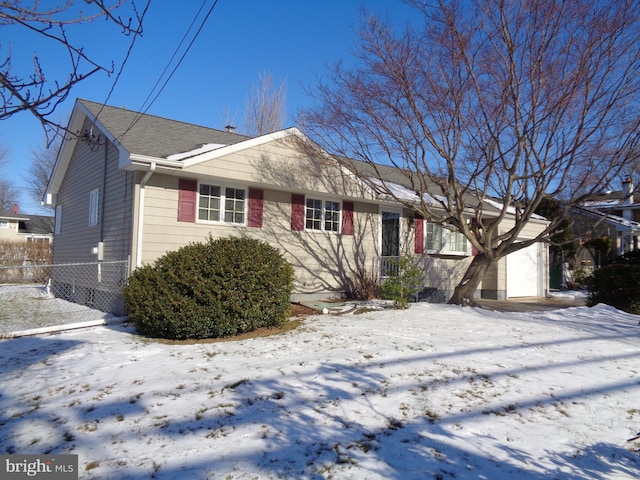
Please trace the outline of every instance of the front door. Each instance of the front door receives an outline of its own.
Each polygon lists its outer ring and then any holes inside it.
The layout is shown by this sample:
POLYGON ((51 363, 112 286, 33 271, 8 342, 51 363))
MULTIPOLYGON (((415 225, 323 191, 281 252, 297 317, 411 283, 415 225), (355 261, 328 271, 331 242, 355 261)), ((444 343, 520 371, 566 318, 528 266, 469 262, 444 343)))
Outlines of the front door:
POLYGON ((381 211, 382 224, 381 245, 380 273, 382 277, 386 277, 397 271, 398 259, 400 255, 400 213, 391 211, 381 211))
POLYGON ((397 257, 400 253, 400 214, 395 212, 387 211, 382 211, 382 257, 397 257))

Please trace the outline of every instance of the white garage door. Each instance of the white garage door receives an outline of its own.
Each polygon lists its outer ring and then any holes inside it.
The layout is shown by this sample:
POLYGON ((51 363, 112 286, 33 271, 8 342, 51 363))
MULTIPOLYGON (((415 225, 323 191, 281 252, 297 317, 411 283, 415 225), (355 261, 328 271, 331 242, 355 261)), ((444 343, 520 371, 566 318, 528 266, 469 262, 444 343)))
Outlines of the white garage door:
POLYGON ((526 248, 522 249, 507 256, 507 297, 516 297, 537 296, 541 295, 539 289, 541 264, 538 253, 539 251, 539 244, 534 244, 526 248))

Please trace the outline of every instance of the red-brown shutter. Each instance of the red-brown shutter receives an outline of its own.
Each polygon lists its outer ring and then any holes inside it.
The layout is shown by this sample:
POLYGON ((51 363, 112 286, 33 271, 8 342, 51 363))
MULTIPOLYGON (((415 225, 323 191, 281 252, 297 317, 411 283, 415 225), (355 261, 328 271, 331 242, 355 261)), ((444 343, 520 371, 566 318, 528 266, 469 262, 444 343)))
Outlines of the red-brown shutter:
POLYGON ((296 231, 303 231, 305 223, 305 196, 298 194, 291 194, 291 230, 296 231))
POLYGON ((415 214, 415 243, 414 252, 417 254, 424 254, 424 222, 423 217, 419 214, 415 214))
POLYGON ((197 184, 197 181, 189 179, 179 179, 179 189, 178 212, 178 221, 185 222, 195 222, 196 220, 197 184))
POLYGON ((342 234, 347 235, 354 235, 354 202, 343 201, 342 224, 342 234))
POLYGON ((249 188, 249 201, 248 226, 251 227, 261 228, 263 223, 263 203, 264 191, 261 189, 249 188))

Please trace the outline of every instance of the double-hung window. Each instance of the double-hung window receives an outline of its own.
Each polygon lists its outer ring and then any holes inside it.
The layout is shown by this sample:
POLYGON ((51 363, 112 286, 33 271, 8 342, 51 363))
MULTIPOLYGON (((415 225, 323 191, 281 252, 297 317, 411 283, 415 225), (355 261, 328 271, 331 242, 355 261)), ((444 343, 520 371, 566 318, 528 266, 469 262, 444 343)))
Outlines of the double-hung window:
POLYGON ((425 240, 425 250, 430 253, 446 254, 453 255, 466 255, 468 252, 468 242, 465 236, 460 232, 451 226, 431 223, 426 223, 425 240))
POLYGON ((305 223, 306 230, 314 230, 335 232, 339 232, 340 228, 340 203, 335 201, 307 198, 306 200, 305 223))
POLYGON ((220 222, 238 224, 244 224, 246 212, 246 193, 245 189, 218 185, 200 184, 199 189, 198 214, 198 220, 205 222, 220 222))

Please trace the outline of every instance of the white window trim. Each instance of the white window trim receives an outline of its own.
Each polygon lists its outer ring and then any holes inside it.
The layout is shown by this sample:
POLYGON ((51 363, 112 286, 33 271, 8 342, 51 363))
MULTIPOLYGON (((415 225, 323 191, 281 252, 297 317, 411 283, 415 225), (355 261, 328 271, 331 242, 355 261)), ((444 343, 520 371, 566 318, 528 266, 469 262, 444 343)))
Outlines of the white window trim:
POLYGON ((60 204, 55 206, 55 219, 54 230, 54 234, 58 234, 61 233, 62 220, 63 210, 63 206, 64 205, 60 204))
POLYGON ((335 234, 341 234, 342 230, 343 204, 341 200, 338 200, 324 196, 312 195, 305 195, 304 208, 305 208, 304 215, 304 223, 305 231, 312 232, 325 232, 335 234), (317 200, 322 202, 322 208, 320 222, 321 229, 307 228, 307 200, 317 200), (338 227, 337 231, 325 229, 325 224, 326 202, 338 203, 338 227))
POLYGON ((471 251, 471 244, 465 236, 466 246, 465 251, 453 250, 449 249, 447 239, 447 229, 453 233, 458 233, 463 235, 452 227, 445 224, 438 224, 429 222, 425 222, 424 243, 425 241, 425 252, 429 254, 456 256, 469 256, 471 251), (428 235, 427 233, 428 225, 434 225, 440 230, 440 249, 427 249, 427 241, 428 235))
POLYGON ((88 224, 90 227, 97 226, 99 222, 99 212, 100 192, 100 188, 92 189, 90 193, 89 210, 89 219, 88 224))
POLYGON ((196 204, 196 223, 202 224, 217 225, 242 226, 246 226, 248 219, 248 187, 238 185, 222 183, 218 183, 198 182, 196 204), (203 220, 199 218, 200 202, 200 185, 205 185, 219 187, 221 192, 220 201, 220 216, 221 220, 216 221, 212 220, 203 220), (226 188, 231 188, 244 191, 243 219, 243 223, 233 222, 228 222, 224 221, 225 214, 226 188))

